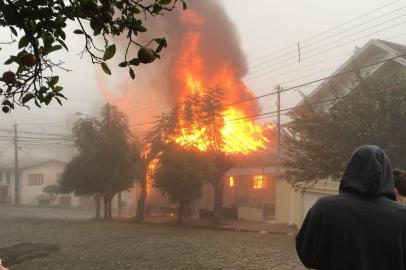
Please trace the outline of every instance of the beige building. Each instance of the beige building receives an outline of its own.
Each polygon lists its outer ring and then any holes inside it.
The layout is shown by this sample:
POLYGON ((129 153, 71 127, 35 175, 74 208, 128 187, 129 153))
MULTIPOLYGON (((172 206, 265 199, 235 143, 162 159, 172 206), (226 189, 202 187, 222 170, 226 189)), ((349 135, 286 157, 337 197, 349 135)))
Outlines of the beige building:
MULTIPOLYGON (((365 67, 360 70, 358 75, 365 79, 369 79, 383 77, 387 75, 398 74, 406 74, 406 46, 381 40, 371 40, 364 46, 358 49, 352 57, 333 73, 330 79, 326 80, 312 91, 312 92, 307 98, 307 102, 314 104, 322 104, 323 101, 348 94, 351 90, 356 78, 356 74, 352 71, 358 67, 365 67)), ((339 182, 330 180, 326 181, 322 181, 308 189, 301 185, 293 187, 283 180, 276 183, 276 203, 275 214, 276 222, 294 224, 300 227, 306 214, 313 204, 322 196, 338 194, 339 182)), ((287 124, 284 131, 285 135, 294 136, 299 139, 300 134, 295 134, 287 124)), ((299 107, 305 103, 298 104, 299 110, 306 107, 299 107)), ((323 108, 328 110, 328 106, 323 108)))
POLYGON ((77 197, 71 194, 62 194, 52 198, 48 194, 44 192, 44 188, 50 185, 57 185, 60 177, 65 167, 66 163, 58 160, 49 160, 22 168, 19 175, 20 185, 20 205, 42 205, 40 204, 48 205, 66 207, 75 207, 80 205, 79 197, 77 197))

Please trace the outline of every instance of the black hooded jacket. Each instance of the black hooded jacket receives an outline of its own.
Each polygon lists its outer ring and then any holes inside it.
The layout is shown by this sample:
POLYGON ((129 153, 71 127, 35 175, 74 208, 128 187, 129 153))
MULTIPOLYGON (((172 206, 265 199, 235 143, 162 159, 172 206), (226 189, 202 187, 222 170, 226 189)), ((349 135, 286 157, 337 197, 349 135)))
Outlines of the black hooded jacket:
POLYGON ((363 146, 355 151, 343 175, 340 186, 340 194, 336 196, 329 196, 319 199, 309 211, 301 228, 296 238, 296 249, 301 260, 306 267, 319 270, 406 270, 406 207, 395 202, 395 195, 391 164, 385 153, 378 146, 363 146))

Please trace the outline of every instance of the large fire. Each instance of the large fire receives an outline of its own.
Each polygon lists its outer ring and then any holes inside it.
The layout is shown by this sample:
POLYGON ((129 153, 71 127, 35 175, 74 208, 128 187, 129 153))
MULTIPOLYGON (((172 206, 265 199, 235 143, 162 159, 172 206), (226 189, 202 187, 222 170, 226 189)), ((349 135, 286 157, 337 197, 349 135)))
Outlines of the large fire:
MULTIPOLYGON (((207 65, 206 61, 199 51, 202 47, 203 40, 199 29, 206 21, 195 12, 190 10, 181 14, 181 21, 188 26, 190 30, 183 38, 181 52, 172 70, 172 74, 180 88, 179 103, 182 104, 190 95, 204 95, 209 88, 219 87, 223 90, 225 102, 238 100, 243 96, 250 96, 252 95, 249 89, 237 75, 231 62, 229 59, 224 59, 221 65, 213 66, 207 65)), ((239 106, 227 106, 221 114, 220 132, 221 136, 221 144, 217 146, 220 151, 230 154, 248 154, 265 148, 269 140, 264 133, 264 129, 259 125, 255 123, 247 116, 252 114, 251 109, 253 107, 242 104, 239 106)), ((204 126, 197 120, 193 123, 187 124, 181 112, 178 116, 178 121, 181 128, 180 134, 174 140, 181 145, 192 146, 202 151, 208 150, 212 145, 216 144, 211 136, 207 134, 212 127, 204 126)))

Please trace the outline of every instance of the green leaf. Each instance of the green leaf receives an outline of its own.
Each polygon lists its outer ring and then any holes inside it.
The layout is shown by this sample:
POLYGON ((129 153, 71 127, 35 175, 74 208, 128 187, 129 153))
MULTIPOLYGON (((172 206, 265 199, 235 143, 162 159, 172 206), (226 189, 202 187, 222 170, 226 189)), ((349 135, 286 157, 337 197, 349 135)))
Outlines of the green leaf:
POLYGON ((27 68, 23 65, 19 65, 18 70, 17 68, 16 74, 18 74, 22 73, 22 72, 27 70, 27 68))
POLYGON ((167 42, 165 38, 158 38, 160 39, 155 39, 155 41, 159 44, 158 47, 155 52, 156 52, 156 54, 160 53, 162 50, 162 49, 167 47, 167 42))
POLYGON ((45 96, 44 101, 46 105, 49 105, 53 97, 53 94, 51 93, 49 93, 45 96))
POLYGON ((171 0, 160 0, 159 3, 161 5, 168 5, 173 1, 171 0))
POLYGON ((136 31, 141 32, 146 32, 147 30, 147 28, 142 25, 137 25, 136 30, 136 31))
POLYGON ((14 105, 8 100, 4 100, 2 104, 5 105, 10 106, 8 107, 14 108, 14 105))
POLYGON ((141 63, 140 62, 138 58, 132 58, 134 59, 130 60, 129 64, 132 65, 137 66, 141 63))
POLYGON ((107 65, 106 63, 102 62, 101 65, 102 69, 106 74, 111 75, 111 71, 107 65))
POLYGON ((153 7, 153 8, 152 12, 155 13, 159 13, 163 9, 161 5, 157 4, 156 3, 153 7))
POLYGON ((140 12, 140 10, 136 7, 134 6, 130 8, 130 11, 134 14, 139 14, 140 12))
POLYGON ((78 34, 84 34, 84 33, 81 29, 77 29, 73 31, 73 33, 78 34))
POLYGON ((34 94, 30 93, 27 93, 22 99, 22 103, 24 104, 31 100, 33 97, 34 99, 34 94))
POLYGON ((60 106, 62 106, 62 102, 61 101, 58 97, 53 97, 56 99, 60 106))
POLYGON ((41 106, 36 99, 34 101, 35 105, 39 108, 41 108, 41 106))
POLYGON ((56 46, 52 46, 48 51, 48 54, 59 50, 63 48, 61 45, 54 45, 56 46))
POLYGON ((56 76, 52 77, 48 83, 50 86, 54 86, 58 83, 59 79, 59 76, 56 76))
POLYGON ((20 49, 26 47, 29 43, 28 38, 25 36, 23 36, 20 40, 18 44, 18 48, 20 49))
POLYGON ((110 46, 106 49, 106 50, 104 54, 103 59, 105 61, 110 59, 113 58, 116 52, 116 45, 114 44, 110 46))
POLYGON ((18 36, 18 34, 15 28, 11 26, 9 26, 10 29, 12 33, 16 36, 18 36))
POLYGON ((54 91, 56 93, 57 93, 63 90, 63 87, 61 86, 55 86, 54 91))
POLYGON ((63 98, 67 100, 67 99, 68 98, 61 93, 59 92, 55 94, 57 96, 63 98))
POLYGON ((165 38, 158 38, 154 40, 160 45, 166 48, 167 46, 167 42, 165 38))
POLYGON ((4 62, 5 65, 8 65, 14 62, 15 61, 11 58, 4 62))
POLYGON ((133 69, 131 67, 129 70, 129 73, 132 79, 134 80, 135 78, 135 74, 133 69))
POLYGON ((125 60, 123 63, 122 61, 119 65, 119 67, 124 67, 128 66, 128 64, 125 60))
POLYGON ((63 40, 59 39, 57 39, 58 43, 59 42, 68 52, 69 50, 67 46, 63 40))

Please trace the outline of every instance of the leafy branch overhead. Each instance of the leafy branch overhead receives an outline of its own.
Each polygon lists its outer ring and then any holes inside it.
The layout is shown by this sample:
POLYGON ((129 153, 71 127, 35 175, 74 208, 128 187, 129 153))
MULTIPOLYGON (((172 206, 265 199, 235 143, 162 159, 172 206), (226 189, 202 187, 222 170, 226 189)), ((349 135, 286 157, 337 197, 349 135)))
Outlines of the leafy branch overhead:
POLYGON ((16 46, 16 55, 10 55, 4 64, 10 66, 1 76, 0 96, 2 97, 2 110, 6 113, 18 106, 27 106, 28 101, 33 101, 36 106, 48 105, 55 99, 60 105, 66 97, 62 94, 63 86, 59 84, 59 77, 55 74, 57 70, 67 71, 62 61, 55 61, 51 59, 53 53, 63 50, 69 53, 69 47, 66 42, 72 33, 83 37, 84 44, 81 56, 87 55, 93 64, 100 65, 102 70, 108 74, 112 74, 108 62, 116 56, 117 49, 113 38, 120 36, 124 36, 127 42, 126 49, 119 66, 127 69, 131 78, 135 78, 134 67, 144 64, 148 64, 160 58, 160 52, 168 46, 165 38, 155 38, 143 45, 137 41, 140 35, 148 31, 144 23, 147 18, 162 15, 175 9, 179 3, 186 9, 186 3, 182 0, 47 0, 5 0, 0 2, 0 26, 10 31, 10 40, 0 42, 0 46, 16 46), (68 24, 77 26, 73 33, 68 32, 68 24), (132 55, 133 48, 137 48, 138 54, 132 55))

